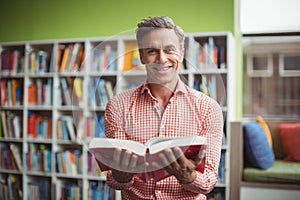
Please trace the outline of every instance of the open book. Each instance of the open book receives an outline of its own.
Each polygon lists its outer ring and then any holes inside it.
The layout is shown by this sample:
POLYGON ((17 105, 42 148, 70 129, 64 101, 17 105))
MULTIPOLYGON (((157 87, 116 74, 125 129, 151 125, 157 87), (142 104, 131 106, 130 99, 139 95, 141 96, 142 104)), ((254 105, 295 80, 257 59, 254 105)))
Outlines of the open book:
MULTIPOLYGON (((198 155, 206 146, 207 142, 205 137, 199 136, 181 136, 179 137, 158 137, 150 139, 145 145, 135 141, 105 138, 93 138, 89 145, 89 149, 94 155, 98 163, 101 170, 103 171, 111 169, 110 164, 113 157, 114 151, 117 148, 131 151, 138 156, 138 165, 140 165, 139 170, 135 172, 142 180, 146 181, 152 178, 156 181, 158 181, 169 176, 170 176, 164 169, 155 167, 151 164, 158 161, 158 154, 165 149, 170 148, 176 147, 180 147, 183 152, 187 158, 193 160, 198 157, 198 155), (105 160, 103 158, 104 154, 109 159, 105 160)), ((204 158, 201 163, 197 168, 197 171, 204 172, 204 158)), ((113 168, 120 171, 124 171, 123 169, 119 168, 113 168)))

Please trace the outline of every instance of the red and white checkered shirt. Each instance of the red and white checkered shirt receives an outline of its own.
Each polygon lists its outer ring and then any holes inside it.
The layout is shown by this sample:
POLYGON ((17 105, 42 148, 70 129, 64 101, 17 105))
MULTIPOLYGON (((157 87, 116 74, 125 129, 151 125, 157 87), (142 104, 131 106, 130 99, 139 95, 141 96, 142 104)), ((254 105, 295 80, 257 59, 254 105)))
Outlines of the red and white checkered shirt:
POLYGON ((114 97, 107 105, 105 116, 105 129, 107 138, 114 138, 137 141, 145 144, 150 138, 154 137, 195 135, 206 136, 208 143, 208 148, 206 149, 205 168, 204 173, 198 172, 196 178, 192 183, 186 184, 179 183, 174 175, 157 182, 153 181, 145 182, 136 176, 128 183, 120 183, 113 179, 110 171, 107 175, 107 184, 114 189, 121 190, 122 199, 168 199, 172 200, 177 199, 206 199, 205 194, 211 191, 217 182, 218 176, 218 166, 220 158, 223 126, 223 116, 220 106, 213 100, 204 94, 189 87, 180 80, 175 91, 164 111, 162 112, 157 99, 151 93, 147 84, 143 84, 137 88, 126 91, 114 97))

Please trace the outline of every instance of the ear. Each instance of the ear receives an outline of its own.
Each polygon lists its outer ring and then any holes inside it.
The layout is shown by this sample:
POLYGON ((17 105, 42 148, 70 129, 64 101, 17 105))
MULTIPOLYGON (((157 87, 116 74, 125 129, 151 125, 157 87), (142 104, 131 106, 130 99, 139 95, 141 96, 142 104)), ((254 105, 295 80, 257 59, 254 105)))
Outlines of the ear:
POLYGON ((180 54, 181 58, 180 56, 180 62, 183 62, 185 49, 183 48, 182 47, 180 54))

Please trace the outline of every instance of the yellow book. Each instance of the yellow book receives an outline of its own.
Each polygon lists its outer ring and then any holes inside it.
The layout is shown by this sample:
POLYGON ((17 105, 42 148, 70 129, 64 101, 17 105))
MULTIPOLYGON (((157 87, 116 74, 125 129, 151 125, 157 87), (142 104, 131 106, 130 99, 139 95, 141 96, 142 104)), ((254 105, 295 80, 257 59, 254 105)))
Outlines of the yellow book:
POLYGON ((69 47, 66 47, 64 51, 63 56, 60 67, 60 72, 65 72, 67 67, 67 63, 69 55, 69 51, 70 51, 69 47))
POLYGON ((36 57, 35 52, 31 52, 30 55, 30 67, 29 65, 30 69, 30 71, 32 74, 35 70, 36 63, 35 62, 36 60, 35 55, 36 57))
POLYGON ((80 104, 82 101, 83 91, 82 84, 83 86, 82 79, 80 78, 76 78, 74 79, 73 88, 76 98, 77 102, 80 104))
POLYGON ((138 48, 136 42, 127 42, 125 46, 124 64, 123 69, 124 71, 128 71, 133 69, 133 58, 135 50, 138 48))

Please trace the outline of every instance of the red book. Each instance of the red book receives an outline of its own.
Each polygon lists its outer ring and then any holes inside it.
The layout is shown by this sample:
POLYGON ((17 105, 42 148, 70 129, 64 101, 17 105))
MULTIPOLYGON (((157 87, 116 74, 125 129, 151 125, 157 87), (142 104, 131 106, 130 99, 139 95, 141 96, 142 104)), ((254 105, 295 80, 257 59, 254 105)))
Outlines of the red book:
POLYGON ((33 113, 34 114, 30 114, 28 121, 28 131, 27 129, 28 137, 30 138, 34 138, 35 120, 36 122, 37 115, 33 113))
POLYGON ((0 89, 1 101, 1 106, 6 106, 8 104, 8 100, 7 87, 6 80, 1 80, 0 85, 0 87, 1 91, 0 89))
MULTIPOLYGON (((136 173, 142 180, 146 181, 153 178, 156 182, 170 176, 164 169, 156 167, 152 164, 158 160, 158 154, 167 148, 180 147, 183 152, 188 159, 194 160, 205 147, 206 149, 206 138, 201 136, 183 136, 181 137, 159 137, 150 139, 145 145, 138 142, 127 140, 114 139, 106 138, 93 138, 90 143, 89 149, 94 155, 102 171, 110 170, 112 168, 109 166, 114 153, 114 150, 118 148, 131 151, 138 156, 138 162, 139 169, 131 173, 136 173), (101 158, 111 158, 106 161, 101 158)), ((205 160, 204 158, 201 163, 197 168, 197 170, 203 173, 205 160)), ((123 169, 119 168, 115 168, 116 170, 123 171, 123 169)))

